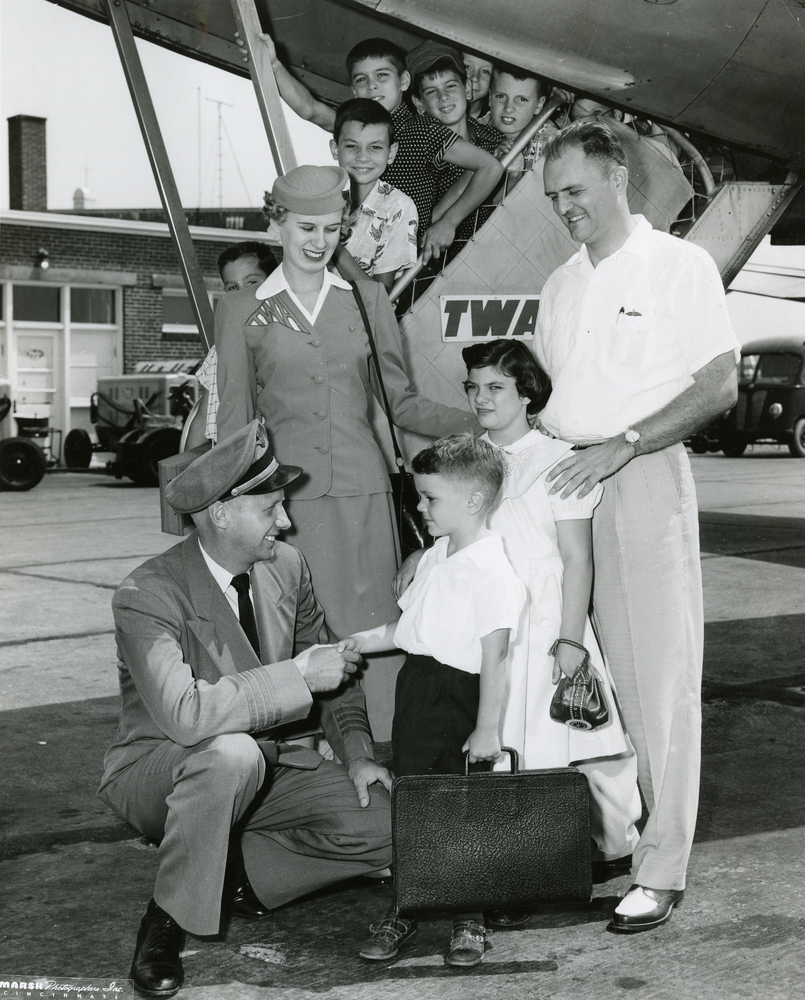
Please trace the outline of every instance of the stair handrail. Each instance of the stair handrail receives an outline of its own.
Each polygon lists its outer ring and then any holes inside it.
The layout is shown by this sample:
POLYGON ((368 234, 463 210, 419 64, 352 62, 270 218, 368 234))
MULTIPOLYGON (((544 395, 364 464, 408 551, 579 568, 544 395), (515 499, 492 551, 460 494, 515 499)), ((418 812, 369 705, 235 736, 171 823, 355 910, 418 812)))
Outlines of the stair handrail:
POLYGON ((660 128, 688 155, 700 178, 705 195, 709 199, 715 190, 716 184, 712 172, 703 155, 688 137, 673 127, 661 125, 660 128))
MULTIPOLYGON (((563 97, 554 95, 547 101, 542 110, 520 134, 513 144, 510 150, 499 160, 505 171, 551 117, 555 111, 565 103, 563 97)), ((411 283, 424 266, 423 254, 420 254, 415 264, 406 270, 394 284, 389 294, 390 301, 394 302, 411 283)))

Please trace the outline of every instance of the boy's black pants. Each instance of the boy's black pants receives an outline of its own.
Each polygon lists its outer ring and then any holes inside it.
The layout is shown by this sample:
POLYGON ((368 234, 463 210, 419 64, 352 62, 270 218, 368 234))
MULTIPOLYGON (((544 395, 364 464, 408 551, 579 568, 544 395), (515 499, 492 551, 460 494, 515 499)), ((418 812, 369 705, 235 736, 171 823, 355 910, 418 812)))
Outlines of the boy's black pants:
MULTIPOLYGON (((480 677, 441 663, 430 656, 409 653, 396 681, 395 708, 392 730, 392 770, 395 776, 432 774, 464 774, 464 755, 462 747, 476 726, 479 701, 480 677)), ((471 771, 489 771, 490 762, 481 762, 470 766, 471 771)))

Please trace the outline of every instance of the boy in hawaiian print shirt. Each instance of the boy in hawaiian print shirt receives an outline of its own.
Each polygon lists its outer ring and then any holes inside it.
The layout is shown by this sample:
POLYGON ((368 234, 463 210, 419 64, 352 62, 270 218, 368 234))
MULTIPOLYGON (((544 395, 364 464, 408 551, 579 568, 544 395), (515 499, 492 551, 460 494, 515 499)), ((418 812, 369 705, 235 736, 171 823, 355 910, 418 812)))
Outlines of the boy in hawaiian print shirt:
POLYGON ((348 228, 342 237, 342 242, 364 272, 390 289, 399 272, 413 265, 416 261, 418 214, 414 203, 410 197, 380 177, 393 160, 397 152, 392 116, 378 101, 361 98, 346 101, 337 110, 330 146, 333 156, 350 176, 350 211, 348 228))

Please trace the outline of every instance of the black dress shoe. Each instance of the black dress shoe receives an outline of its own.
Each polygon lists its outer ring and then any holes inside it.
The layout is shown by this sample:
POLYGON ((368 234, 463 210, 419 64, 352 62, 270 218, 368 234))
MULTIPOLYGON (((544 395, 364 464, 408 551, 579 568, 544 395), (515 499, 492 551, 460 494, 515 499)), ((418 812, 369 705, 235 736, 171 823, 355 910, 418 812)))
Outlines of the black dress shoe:
POLYGON ((254 920, 267 916, 271 911, 260 901, 251 885, 247 875, 240 845, 233 839, 230 843, 224 883, 224 908, 233 916, 254 920))
POLYGON ((593 884, 599 884, 630 873, 632 866, 632 854, 612 860, 598 861, 593 861, 591 865, 593 884))
POLYGON ((393 879, 392 873, 388 868, 380 872, 360 875, 355 877, 354 884, 364 887, 370 887, 374 888, 391 886, 393 879))
POLYGON ((229 900, 229 908, 232 915, 246 919, 255 920, 269 915, 271 911, 260 901, 253 889, 244 870, 240 878, 236 882, 229 900))
POLYGON ((617 907, 613 915, 607 929, 623 933, 632 933, 652 929, 663 924, 669 920, 675 907, 681 900, 684 890, 657 890, 634 884, 630 887, 619 907, 634 893, 641 892, 647 904, 635 913, 619 913, 617 907))
POLYGON ((504 930, 522 926, 530 920, 533 915, 532 911, 516 911, 494 910, 486 913, 485 918, 486 926, 491 927, 495 929, 504 930))
POLYGON ((171 997, 181 988, 184 978, 180 955, 184 937, 183 931, 168 913, 161 909, 152 898, 140 926, 130 977, 138 991, 146 997, 171 997))

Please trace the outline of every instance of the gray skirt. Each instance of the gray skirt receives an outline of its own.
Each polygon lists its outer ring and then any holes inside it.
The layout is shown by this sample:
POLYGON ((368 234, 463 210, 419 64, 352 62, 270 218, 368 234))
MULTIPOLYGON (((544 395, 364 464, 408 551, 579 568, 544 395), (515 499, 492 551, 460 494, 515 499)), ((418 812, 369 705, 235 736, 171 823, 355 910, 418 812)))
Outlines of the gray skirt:
MULTIPOLYGON (((387 492, 366 495, 339 497, 328 496, 312 499, 289 499, 287 509, 293 528, 283 536, 303 553, 310 569, 314 592, 325 613, 328 626, 339 637, 382 625, 399 617, 400 612, 392 593, 392 579, 398 567, 399 552, 394 521, 392 494, 387 492)), ((362 679, 374 740, 389 740, 396 678, 404 657, 396 655, 380 655, 371 658, 362 679)))

